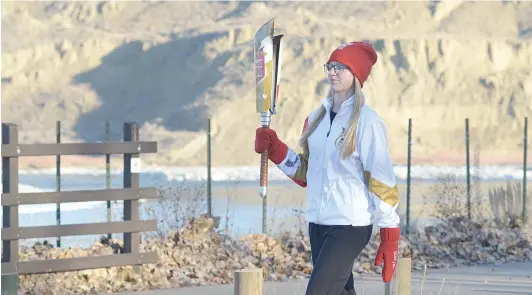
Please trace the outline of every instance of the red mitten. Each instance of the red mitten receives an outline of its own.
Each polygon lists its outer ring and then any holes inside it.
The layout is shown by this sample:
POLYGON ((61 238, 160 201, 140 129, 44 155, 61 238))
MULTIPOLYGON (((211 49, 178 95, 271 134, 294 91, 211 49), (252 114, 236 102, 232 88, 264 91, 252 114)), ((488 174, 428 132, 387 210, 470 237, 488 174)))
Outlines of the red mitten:
POLYGON ((260 127, 256 129, 255 146, 255 152, 262 153, 267 150, 269 159, 274 163, 278 164, 282 162, 286 156, 288 149, 287 145, 280 140, 274 130, 269 128, 264 128, 260 127))
POLYGON ((400 228, 399 227, 395 228, 384 228, 380 229, 381 242, 376 255, 375 262, 375 266, 380 266, 384 259, 384 265, 382 273, 382 277, 384 282, 389 282, 391 280, 396 268, 398 259, 398 243, 400 236, 400 228))

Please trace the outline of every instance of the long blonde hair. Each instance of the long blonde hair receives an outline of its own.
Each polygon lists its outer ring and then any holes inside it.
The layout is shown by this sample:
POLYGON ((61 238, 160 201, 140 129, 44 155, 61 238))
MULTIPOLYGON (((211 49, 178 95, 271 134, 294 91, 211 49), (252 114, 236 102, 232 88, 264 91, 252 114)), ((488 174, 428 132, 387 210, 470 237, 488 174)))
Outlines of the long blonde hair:
MULTIPOLYGON (((341 158, 344 159, 356 151, 356 137, 359 118, 361 109, 365 102, 364 94, 362 94, 360 82, 355 76, 353 85, 354 89, 354 105, 345 137, 342 148, 341 158)), ((321 105, 316 119, 309 123, 308 126, 302 134, 300 141, 300 145, 305 153, 309 155, 308 138, 316 128, 326 114, 325 106, 321 105)), ((327 99, 331 101, 334 99, 334 90, 330 87, 327 99)))

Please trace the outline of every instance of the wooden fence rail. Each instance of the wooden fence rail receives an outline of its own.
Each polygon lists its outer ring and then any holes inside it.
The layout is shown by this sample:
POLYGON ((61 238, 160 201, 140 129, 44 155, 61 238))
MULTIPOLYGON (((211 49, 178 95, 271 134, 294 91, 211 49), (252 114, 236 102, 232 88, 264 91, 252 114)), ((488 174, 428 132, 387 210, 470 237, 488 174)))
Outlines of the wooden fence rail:
POLYGON ((83 143, 25 144, 18 144, 18 126, 8 123, 2 123, 2 180, 3 188, 1 203, 3 211, 2 246, 2 294, 16 294, 18 287, 18 275, 71 271, 118 266, 156 263, 159 259, 155 252, 139 253, 140 232, 157 231, 156 220, 139 220, 139 199, 157 199, 157 188, 139 188, 139 175, 140 153, 157 153, 157 143, 139 141, 138 125, 133 122, 125 122, 123 142, 83 143), (96 155, 104 155, 108 154, 124 154, 124 189, 111 189, 30 193, 18 193, 19 177, 18 158, 24 156, 96 155), (19 239, 81 235, 105 234, 124 233, 123 253, 110 255, 29 261, 19 261, 19 239), (23 227, 19 227, 18 205, 55 203, 108 201, 123 200, 123 221, 115 222, 23 227))

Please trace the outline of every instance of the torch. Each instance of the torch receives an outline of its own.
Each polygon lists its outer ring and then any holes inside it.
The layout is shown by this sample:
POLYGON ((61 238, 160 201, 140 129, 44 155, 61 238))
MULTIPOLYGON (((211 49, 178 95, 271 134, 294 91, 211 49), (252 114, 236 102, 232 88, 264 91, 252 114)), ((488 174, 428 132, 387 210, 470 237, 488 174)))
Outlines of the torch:
MULTIPOLYGON (((282 52, 282 48, 281 39, 284 35, 274 35, 274 19, 271 19, 261 26, 256 33, 254 40, 254 53, 256 81, 256 112, 260 114, 262 128, 269 128, 271 121, 271 116, 276 114, 276 104, 279 94, 279 86, 281 70, 282 52)), ((268 152, 261 153, 260 172, 260 181, 259 194, 263 201, 263 218, 265 218, 267 189, 268 181, 268 152)), ((265 233, 265 222, 263 219, 263 230, 265 233)))

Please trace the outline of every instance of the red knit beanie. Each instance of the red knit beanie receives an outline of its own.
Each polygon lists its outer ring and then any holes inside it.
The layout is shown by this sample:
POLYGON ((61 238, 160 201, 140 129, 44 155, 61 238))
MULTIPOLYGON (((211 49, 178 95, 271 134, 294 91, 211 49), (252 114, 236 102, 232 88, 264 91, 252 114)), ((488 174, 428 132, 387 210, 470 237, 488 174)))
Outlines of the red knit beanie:
POLYGON ((358 79, 362 87, 371 71, 372 67, 377 62, 377 55, 372 46, 368 43, 358 41, 360 42, 351 42, 347 44, 343 44, 333 51, 327 63, 334 61, 341 63, 347 66, 358 79))

